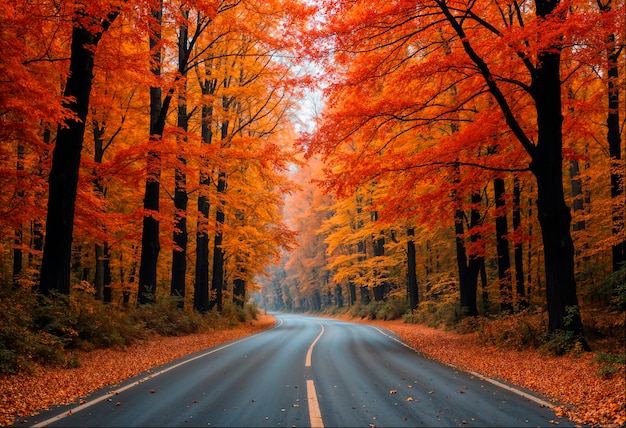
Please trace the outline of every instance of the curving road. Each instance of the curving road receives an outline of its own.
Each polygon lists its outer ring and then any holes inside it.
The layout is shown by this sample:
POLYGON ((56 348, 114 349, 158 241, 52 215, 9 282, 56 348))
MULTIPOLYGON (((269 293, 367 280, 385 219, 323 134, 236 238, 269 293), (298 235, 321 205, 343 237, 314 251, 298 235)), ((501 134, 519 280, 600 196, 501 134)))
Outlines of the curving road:
POLYGON ((450 368, 422 357, 387 331, 375 327, 300 315, 276 314, 277 324, 270 330, 192 355, 86 397, 84 404, 57 408, 38 415, 34 426, 92 426, 127 427, 133 426, 272 427, 321 427, 484 426, 504 427, 565 425, 576 426, 571 422, 555 417, 542 400, 516 389, 450 368))

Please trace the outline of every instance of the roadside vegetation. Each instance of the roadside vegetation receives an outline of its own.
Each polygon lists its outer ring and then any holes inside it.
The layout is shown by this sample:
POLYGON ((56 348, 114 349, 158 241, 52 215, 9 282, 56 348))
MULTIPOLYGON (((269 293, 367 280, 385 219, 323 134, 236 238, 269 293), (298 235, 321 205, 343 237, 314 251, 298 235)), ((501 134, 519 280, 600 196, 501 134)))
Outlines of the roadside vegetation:
POLYGON ((30 290, 0 288, 0 374, 6 375, 27 373, 35 374, 41 365, 62 368, 80 367, 81 363, 76 353, 98 349, 123 349, 154 336, 180 336, 204 332, 211 329, 231 328, 256 319, 259 312, 255 305, 240 306, 230 303, 225 305, 221 313, 212 311, 202 314, 190 309, 182 310, 179 306, 180 299, 165 295, 158 298, 156 303, 150 305, 121 307, 115 304, 106 304, 94 298, 93 290, 86 281, 75 287, 71 297, 55 294, 45 297, 30 290))

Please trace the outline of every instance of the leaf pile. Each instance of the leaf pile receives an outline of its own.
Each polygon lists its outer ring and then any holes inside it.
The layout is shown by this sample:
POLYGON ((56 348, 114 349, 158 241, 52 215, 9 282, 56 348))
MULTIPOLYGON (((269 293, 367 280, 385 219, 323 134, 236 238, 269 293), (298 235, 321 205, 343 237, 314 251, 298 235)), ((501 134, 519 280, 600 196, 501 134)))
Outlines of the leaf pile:
POLYGON ((156 336, 120 350, 108 349, 100 349, 76 354, 82 367, 69 369, 46 367, 38 367, 38 375, 0 375, 0 426, 12 425, 15 417, 24 417, 36 414, 38 410, 55 405, 73 403, 76 399, 101 388, 139 374, 152 368, 192 353, 252 334, 272 326, 276 320, 270 315, 260 315, 254 322, 242 324, 232 329, 212 330, 203 333, 184 336, 168 337, 156 336))
POLYGON ((434 360, 451 365, 463 370, 477 372, 487 377, 503 379, 508 382, 536 392, 548 398, 558 404, 553 409, 558 416, 564 416, 577 423, 595 426, 626 426, 626 375, 623 365, 619 372, 608 378, 599 375, 600 368, 593 353, 586 353, 579 357, 570 355, 560 356, 543 355, 532 349, 517 351, 479 344, 475 334, 460 334, 439 330, 422 325, 404 323, 400 320, 392 321, 376 321, 368 320, 362 322, 383 327, 397 334, 415 349, 434 360))

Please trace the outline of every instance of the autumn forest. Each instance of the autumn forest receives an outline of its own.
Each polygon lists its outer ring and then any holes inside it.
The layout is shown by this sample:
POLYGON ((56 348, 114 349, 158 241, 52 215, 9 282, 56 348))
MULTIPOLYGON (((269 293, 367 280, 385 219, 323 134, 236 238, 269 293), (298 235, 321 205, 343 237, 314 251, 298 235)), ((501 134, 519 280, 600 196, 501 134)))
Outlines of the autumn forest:
POLYGON ((165 334, 191 332, 205 321, 236 315, 241 319, 258 309, 334 313, 349 311, 354 317, 403 320, 437 326, 470 325, 475 319, 522 314, 541 318, 542 340, 560 354, 574 347, 590 350, 589 337, 607 317, 623 332, 626 305, 625 156, 626 54, 623 0, 441 0, 344 1, 158 0, 33 1, 0 0, 0 224, 4 232, 0 240, 0 372, 9 373, 29 368, 24 356, 50 360, 50 348, 123 345, 143 326, 170 324, 165 334), (124 318, 125 330, 112 334, 114 322, 124 318))

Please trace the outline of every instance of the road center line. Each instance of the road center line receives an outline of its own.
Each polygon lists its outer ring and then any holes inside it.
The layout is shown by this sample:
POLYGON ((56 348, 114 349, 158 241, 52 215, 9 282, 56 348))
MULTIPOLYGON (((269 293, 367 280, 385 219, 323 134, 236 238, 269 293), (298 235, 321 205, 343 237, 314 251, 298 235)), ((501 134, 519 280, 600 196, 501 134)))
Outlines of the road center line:
MULTIPOLYGON (((324 426, 318 401, 314 382, 311 378, 306 381, 307 391, 307 397, 309 412, 310 426, 313 428, 323 428, 324 426)), ((325 329, 323 324, 320 324, 321 330, 308 349, 306 354, 305 363, 305 367, 312 367, 312 352, 314 347, 324 333, 325 329)))
POLYGON ((322 324, 318 324, 321 326, 321 330, 317 337, 315 339, 310 346, 307 351, 305 362, 305 367, 311 367, 312 363, 311 362, 312 352, 314 347, 323 334, 324 332, 324 327, 322 324))
MULTIPOLYGON (((191 362, 235 345, 251 338, 257 335, 253 334, 254 335, 247 336, 191 358, 180 362, 174 365, 154 373, 148 375, 136 381, 118 389, 113 390, 86 403, 75 407, 64 413, 53 417, 33 425, 32 427, 43 427, 69 416, 107 399, 111 398, 113 393, 118 394, 142 383, 148 380, 163 374, 191 362)), ((273 329, 282 325, 282 321, 280 318, 276 325, 266 331, 273 329)))
POLYGON ((306 381, 307 389, 307 397, 309 410, 310 424, 311 428, 324 428, 323 420, 322 419, 316 392, 313 380, 309 379, 306 381))

